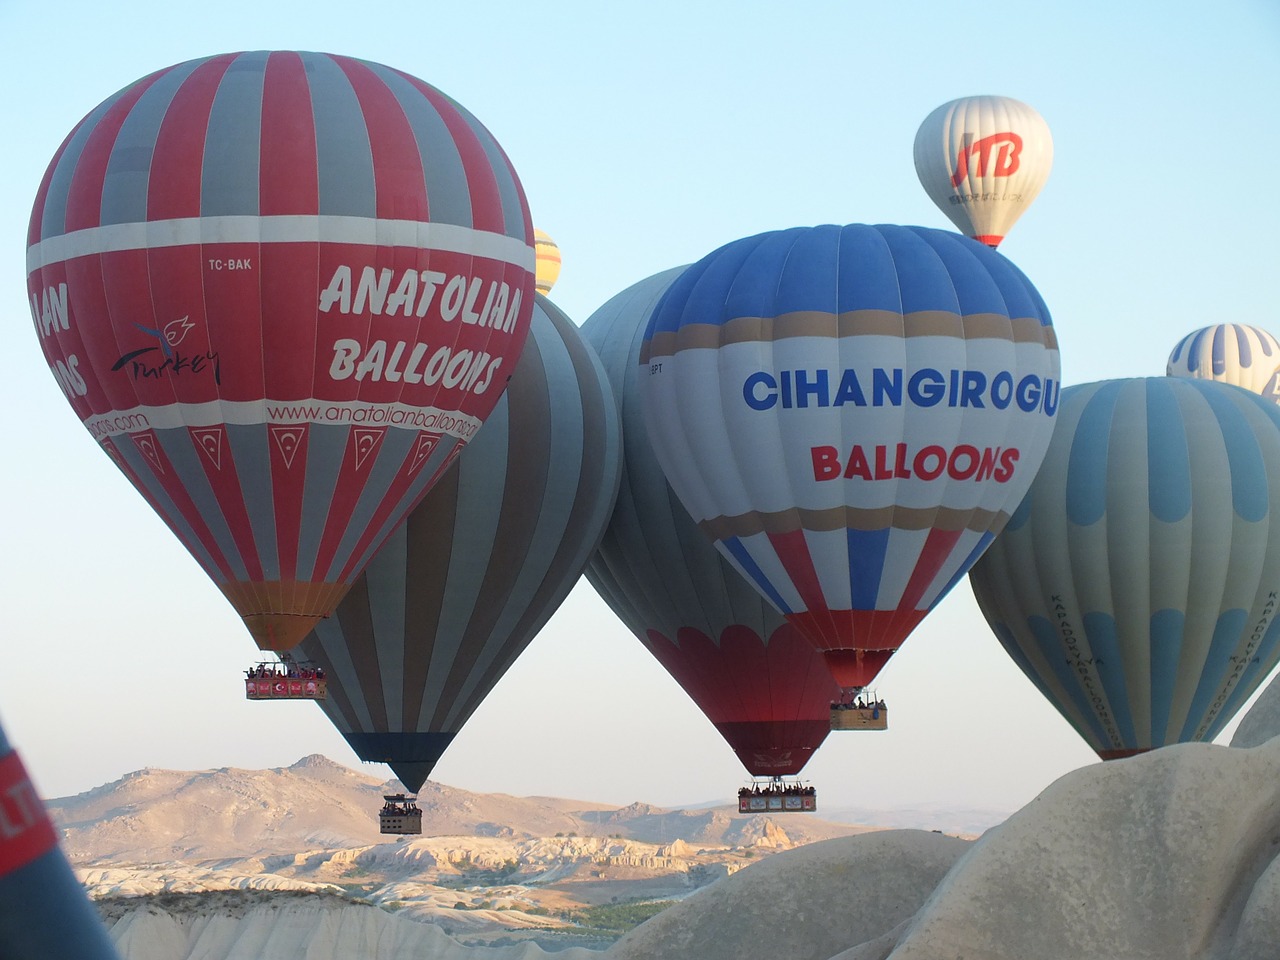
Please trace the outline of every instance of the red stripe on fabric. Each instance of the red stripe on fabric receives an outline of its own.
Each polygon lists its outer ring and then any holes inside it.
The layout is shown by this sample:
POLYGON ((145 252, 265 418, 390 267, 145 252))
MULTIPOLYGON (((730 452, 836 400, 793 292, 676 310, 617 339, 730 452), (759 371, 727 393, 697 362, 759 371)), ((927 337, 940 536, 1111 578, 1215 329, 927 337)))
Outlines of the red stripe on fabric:
POLYGON ((960 529, 952 530, 935 529, 930 530, 913 571, 898 606, 899 611, 915 610, 924 594, 954 550, 956 544, 964 532, 960 529))
POLYGON ((55 848, 58 842, 57 834, 44 805, 33 785, 17 753, 11 752, 0 758, 0 878, 29 864, 55 848))
POLYGON ((523 186, 510 160, 500 146, 495 143, 500 153, 511 180, 515 185, 524 220, 525 238, 528 243, 533 244, 534 237, 531 213, 523 186))
POLYGON ((187 428, 218 506, 235 544, 250 581, 260 581, 266 579, 235 463, 226 424, 218 424, 207 428, 187 428))
POLYGON ((453 139, 462 162, 470 193, 472 213, 472 226, 477 229, 502 234, 506 233, 505 214, 491 163, 477 135, 466 120, 446 97, 425 82, 406 74, 401 74, 412 83, 437 110, 453 139))
POLYGON ((821 719, 728 723, 716 724, 717 730, 733 749, 742 764, 751 776, 793 776, 799 774, 830 731, 829 710, 821 719))
MULTIPOLYGON (((420 478, 421 463, 416 455, 417 443, 415 439, 387 490, 378 499, 378 504, 371 521, 362 532, 349 556, 342 558, 330 558, 330 562, 342 562, 336 581, 345 583, 354 581, 364 567, 357 565, 363 557, 382 545, 382 528, 391 519, 393 527, 403 521, 410 511, 417 506, 466 446, 460 441, 416 495, 410 492, 420 478)), ((318 565, 317 570, 324 571, 326 567, 318 565)))
MULTIPOLYGON (((118 437, 116 443, 132 443, 149 435, 154 442, 151 446, 155 460, 159 463, 159 469, 142 453, 151 470, 153 480, 164 490, 179 515, 215 566, 213 570, 201 563, 207 574, 218 584, 233 579, 230 567, 200 512, 188 492, 186 484, 166 454, 153 430, 128 435, 128 439, 118 437)), ((151 497, 144 486, 137 486, 144 497, 199 563, 200 555, 188 541, 181 524, 164 505, 151 497)))
MULTIPOLYGON (((150 301, 146 315, 132 314, 137 342, 161 347, 160 355, 148 358, 148 367, 159 367, 163 373, 151 377, 145 402, 154 403, 164 392, 170 403, 199 404, 219 400, 222 358, 211 343, 211 319, 205 316, 203 299, 197 294, 205 287, 206 256, 198 245, 177 247, 161 247, 147 250, 145 275, 149 280, 150 301), (137 325, 145 326, 156 333, 144 333, 137 325)), ((120 319, 127 319, 131 314, 122 314, 120 319)))
POLYGON ((796 627, 820 650, 858 649, 863 650, 895 650, 928 612, 912 610, 890 611, 840 610, 804 611, 786 616, 787 621, 796 627))
POLYGON ((774 719, 800 720, 805 719, 829 719, 829 703, 839 694, 839 690, 831 678, 821 655, 800 631, 790 624, 782 624, 770 635, 767 645, 767 666, 770 688, 771 714, 774 719))
MULTIPOLYGON (((306 279, 287 272, 295 260, 276 267, 276 258, 288 256, 282 245, 270 247, 270 259, 264 260, 262 246, 254 242, 205 244, 199 248, 202 274, 197 289, 202 293, 201 303, 207 323, 210 350, 216 355, 219 376, 218 395, 223 400, 237 402, 259 402, 265 399, 290 399, 289 395, 278 396, 267 393, 263 343, 265 326, 263 300, 276 310, 271 328, 277 339, 292 339, 302 351, 315 337, 313 315, 296 309, 291 313, 278 303, 277 275, 286 274, 281 282, 292 287, 295 298, 306 279), (292 315, 295 324, 306 324, 297 330, 279 330, 292 315), (274 283, 270 293, 259 288, 265 281, 274 283)), ((296 356, 288 363, 289 370, 273 372, 288 384, 300 364, 296 356)), ((295 271, 301 272, 315 260, 303 255, 295 271)), ((311 396, 304 383, 302 396, 311 396)))
POLYGON ((40 182, 29 222, 27 240, 28 246, 35 245, 42 237, 42 227, 44 213, 48 198, 48 193, 54 172, 62 158, 71 140, 85 121, 81 121, 59 146, 48 166, 40 182))
MULTIPOLYGON (((728 698, 732 696, 734 703, 732 715, 739 719, 773 719, 766 649, 758 632, 741 625, 734 625, 727 628, 720 636, 716 656, 718 669, 713 672, 716 686, 728 698)), ((685 636, 689 631, 681 631, 678 635, 683 650, 686 645, 685 636)), ((698 632, 699 639, 706 636, 698 632)))
POLYGON ((425 221, 429 218, 422 159, 412 128, 394 94, 365 64, 343 57, 334 57, 335 61, 347 77, 360 104, 371 147, 375 182, 376 214, 378 218, 425 221))
POLYGON ((212 58, 195 69, 176 91, 157 134, 148 183, 147 220, 160 220, 195 217, 200 215, 202 168, 208 122, 218 86, 235 55, 224 54, 212 58))
POLYGON ((840 649, 824 651, 823 656, 830 675, 841 688, 860 688, 869 686, 894 653, 894 649, 882 650, 840 649))
POLYGON ((261 118, 259 193, 260 212, 263 216, 286 215, 316 215, 319 211, 319 182, 318 159, 313 107, 309 83, 301 57, 295 52, 274 52, 269 55, 265 69, 261 118))
POLYGON ((101 222, 101 205, 105 175, 110 155, 124 121, 137 101, 156 79, 167 71, 161 71, 138 82, 121 96, 104 114, 93 128, 78 159, 68 192, 65 232, 99 226, 101 222))
POLYGON ((279 579, 317 581, 315 576, 298 577, 298 556, 302 523, 302 509, 310 441, 310 424, 267 425, 267 441, 269 450, 273 507, 279 567, 279 579))
MULTIPOLYGON (((314 579, 330 580, 328 575, 338 548, 366 488, 381 450, 387 428, 381 428, 377 435, 362 433, 362 428, 348 427, 346 441, 328 508, 323 518, 304 518, 308 524, 318 521, 323 522, 323 532, 316 555, 314 579), (367 444, 372 436, 371 445, 367 451, 360 450, 362 436, 367 444)), ((348 582, 340 576, 338 582, 348 582)), ((387 496, 380 499, 385 503, 387 496)))
POLYGON ((814 615, 827 609, 827 604, 808 546, 803 529, 784 532, 767 534, 768 539, 784 569, 810 614, 814 615))
POLYGON ((260 327, 251 338, 244 341, 240 355, 264 374, 263 395, 274 400, 301 400, 325 396, 335 382, 329 373, 335 339, 353 335, 345 330, 335 331, 334 322, 350 323, 352 318, 322 314, 318 311, 318 291, 320 287, 320 258, 328 256, 327 244, 303 243, 274 243, 258 245, 258 268, 243 276, 245 286, 239 295, 246 308, 258 304, 260 327), (248 357, 250 351, 259 351, 260 358, 248 357))

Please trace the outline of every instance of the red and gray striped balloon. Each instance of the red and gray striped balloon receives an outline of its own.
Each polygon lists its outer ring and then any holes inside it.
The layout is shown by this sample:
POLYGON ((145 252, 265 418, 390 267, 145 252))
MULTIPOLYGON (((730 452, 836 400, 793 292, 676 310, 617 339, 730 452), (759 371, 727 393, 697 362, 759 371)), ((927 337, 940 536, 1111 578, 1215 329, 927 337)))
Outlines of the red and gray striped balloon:
POLYGON ((383 65, 320 53, 249 52, 189 61, 152 74, 101 103, 70 133, 48 168, 33 208, 28 241, 28 289, 34 320, 48 364, 84 424, 232 602, 263 649, 289 649, 335 606, 375 551, 477 430, 504 390, 527 335, 533 303, 535 249, 529 210, 515 172, 493 137, 466 111, 427 83, 383 65))

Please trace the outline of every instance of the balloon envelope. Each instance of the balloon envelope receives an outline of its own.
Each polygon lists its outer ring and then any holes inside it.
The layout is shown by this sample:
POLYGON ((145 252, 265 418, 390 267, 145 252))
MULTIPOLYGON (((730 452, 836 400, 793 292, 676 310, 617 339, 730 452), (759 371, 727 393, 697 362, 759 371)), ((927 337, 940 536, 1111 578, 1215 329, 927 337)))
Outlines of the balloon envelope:
POLYGON ((19 757, 0 728, 0 955, 8 960, 46 960, 65 957, 80 960, 117 960, 118 956, 99 915, 58 844, 58 834, 19 757))
POLYGON ((974 96, 951 101, 932 111, 918 130, 914 146, 915 167, 920 181, 929 197, 964 234, 995 247, 1040 192, 1052 167, 1053 143, 1047 124, 1033 108, 1015 99, 998 96, 974 96))
POLYGON ((638 360, 646 323, 657 300, 684 270, 678 267, 637 283, 603 305, 582 325, 583 335, 599 351, 622 413, 624 464, 617 504, 600 545, 585 572, 596 591, 709 718, 753 776, 797 775, 830 731, 830 702, 840 694, 819 653, 712 547, 670 489, 649 443, 641 410, 638 360))
POLYGON ((1280 403, 1280 343, 1273 335, 1259 327, 1241 324, 1218 324, 1201 328, 1182 338, 1171 351, 1166 370, 1167 376, 1205 379, 1236 385, 1280 403))
POLYGON ((953 233, 914 227, 852 225, 783 230, 730 243, 690 268, 670 286, 650 318, 640 359, 641 396, 650 442, 671 486, 699 527, 792 624, 825 652, 834 676, 844 687, 865 686, 918 622, 981 554, 1030 483, 1048 442, 1057 401, 1058 353, 1047 309, 1029 281, 1000 254, 953 233))
POLYGON ((561 255, 558 247, 549 235, 535 228, 536 272, 536 286, 537 292, 545 296, 549 293, 557 280, 561 269, 561 255))
MULTIPOLYGON (((379 552, 332 617, 321 621, 299 647, 300 654, 324 667, 328 681, 328 699, 320 705, 363 760, 389 763, 407 789, 417 791, 464 723, 567 596, 604 530, 617 491, 621 452, 617 412, 598 358, 564 314, 539 296, 528 343, 502 400, 474 441, 379 552)), ((513 715, 534 706, 522 703, 513 715)))
POLYGON ((258 52, 221 55, 175 65, 142 79, 97 106, 64 141, 45 174, 32 211, 27 250, 28 290, 34 321, 48 363, 82 422, 226 595, 263 648, 288 649, 331 610, 375 550, 483 421, 497 401, 527 334, 533 291, 532 222, 516 175, 492 136, 458 105, 417 78, 378 64, 316 53, 258 52))
POLYGON ((1096 382, 1064 389, 1053 440, 1040 472, 1010 522, 969 574, 983 615, 1014 661, 1099 755, 1108 760, 1176 742, 1212 739, 1280 660, 1280 622, 1275 619, 1280 589, 1280 412, 1275 405, 1235 387, 1205 381, 1158 378, 1096 382))

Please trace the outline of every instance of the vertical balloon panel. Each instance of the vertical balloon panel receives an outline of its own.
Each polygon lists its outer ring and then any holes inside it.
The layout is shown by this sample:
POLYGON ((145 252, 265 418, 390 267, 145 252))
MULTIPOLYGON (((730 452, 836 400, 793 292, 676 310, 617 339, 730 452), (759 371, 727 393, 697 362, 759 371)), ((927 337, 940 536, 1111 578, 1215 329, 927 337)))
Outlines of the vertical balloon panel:
POLYGON ((420 80, 379 64, 314 53, 256 52, 194 60, 150 75, 103 103, 72 132, 50 166, 33 208, 28 251, 28 291, 46 359, 79 416, 236 607, 263 648, 288 649, 332 609, 379 545, 479 427, 502 393, 527 334, 533 296, 534 234, 516 174, 488 132, 453 102, 420 80))
POLYGON ((970 574, 980 608, 1014 661, 1100 756, 1107 760, 1178 742, 1212 739, 1280 660, 1280 631, 1275 618, 1280 595, 1280 411, 1272 404, 1239 388, 1207 381, 1152 378, 1092 383, 1064 390, 1060 419, 1043 468, 1017 512, 970 574))
POLYGON ((706 257, 674 282, 652 314, 640 359, 645 422, 662 470, 700 528, 789 620, 823 650, 841 686, 864 686, 910 631, 979 556, 1030 482, 1047 446, 1057 402, 1058 352, 1047 310, 1028 280, 1000 255, 954 234, 909 227, 850 225, 785 230, 735 242, 706 257))

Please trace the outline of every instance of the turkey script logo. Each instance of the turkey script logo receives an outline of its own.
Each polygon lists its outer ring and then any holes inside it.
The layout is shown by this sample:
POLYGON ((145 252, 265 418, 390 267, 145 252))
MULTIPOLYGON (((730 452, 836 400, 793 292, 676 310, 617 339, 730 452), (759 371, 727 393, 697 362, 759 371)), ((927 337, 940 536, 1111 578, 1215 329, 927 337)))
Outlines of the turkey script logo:
POLYGON ((216 351, 185 353, 177 348, 195 327, 187 315, 169 322, 159 329, 151 328, 137 322, 133 324, 137 329, 159 341, 158 346, 148 346, 125 353, 112 365, 113 372, 127 368, 135 380, 156 379, 161 377, 211 373, 216 383, 220 385, 220 369, 219 356, 216 351))

